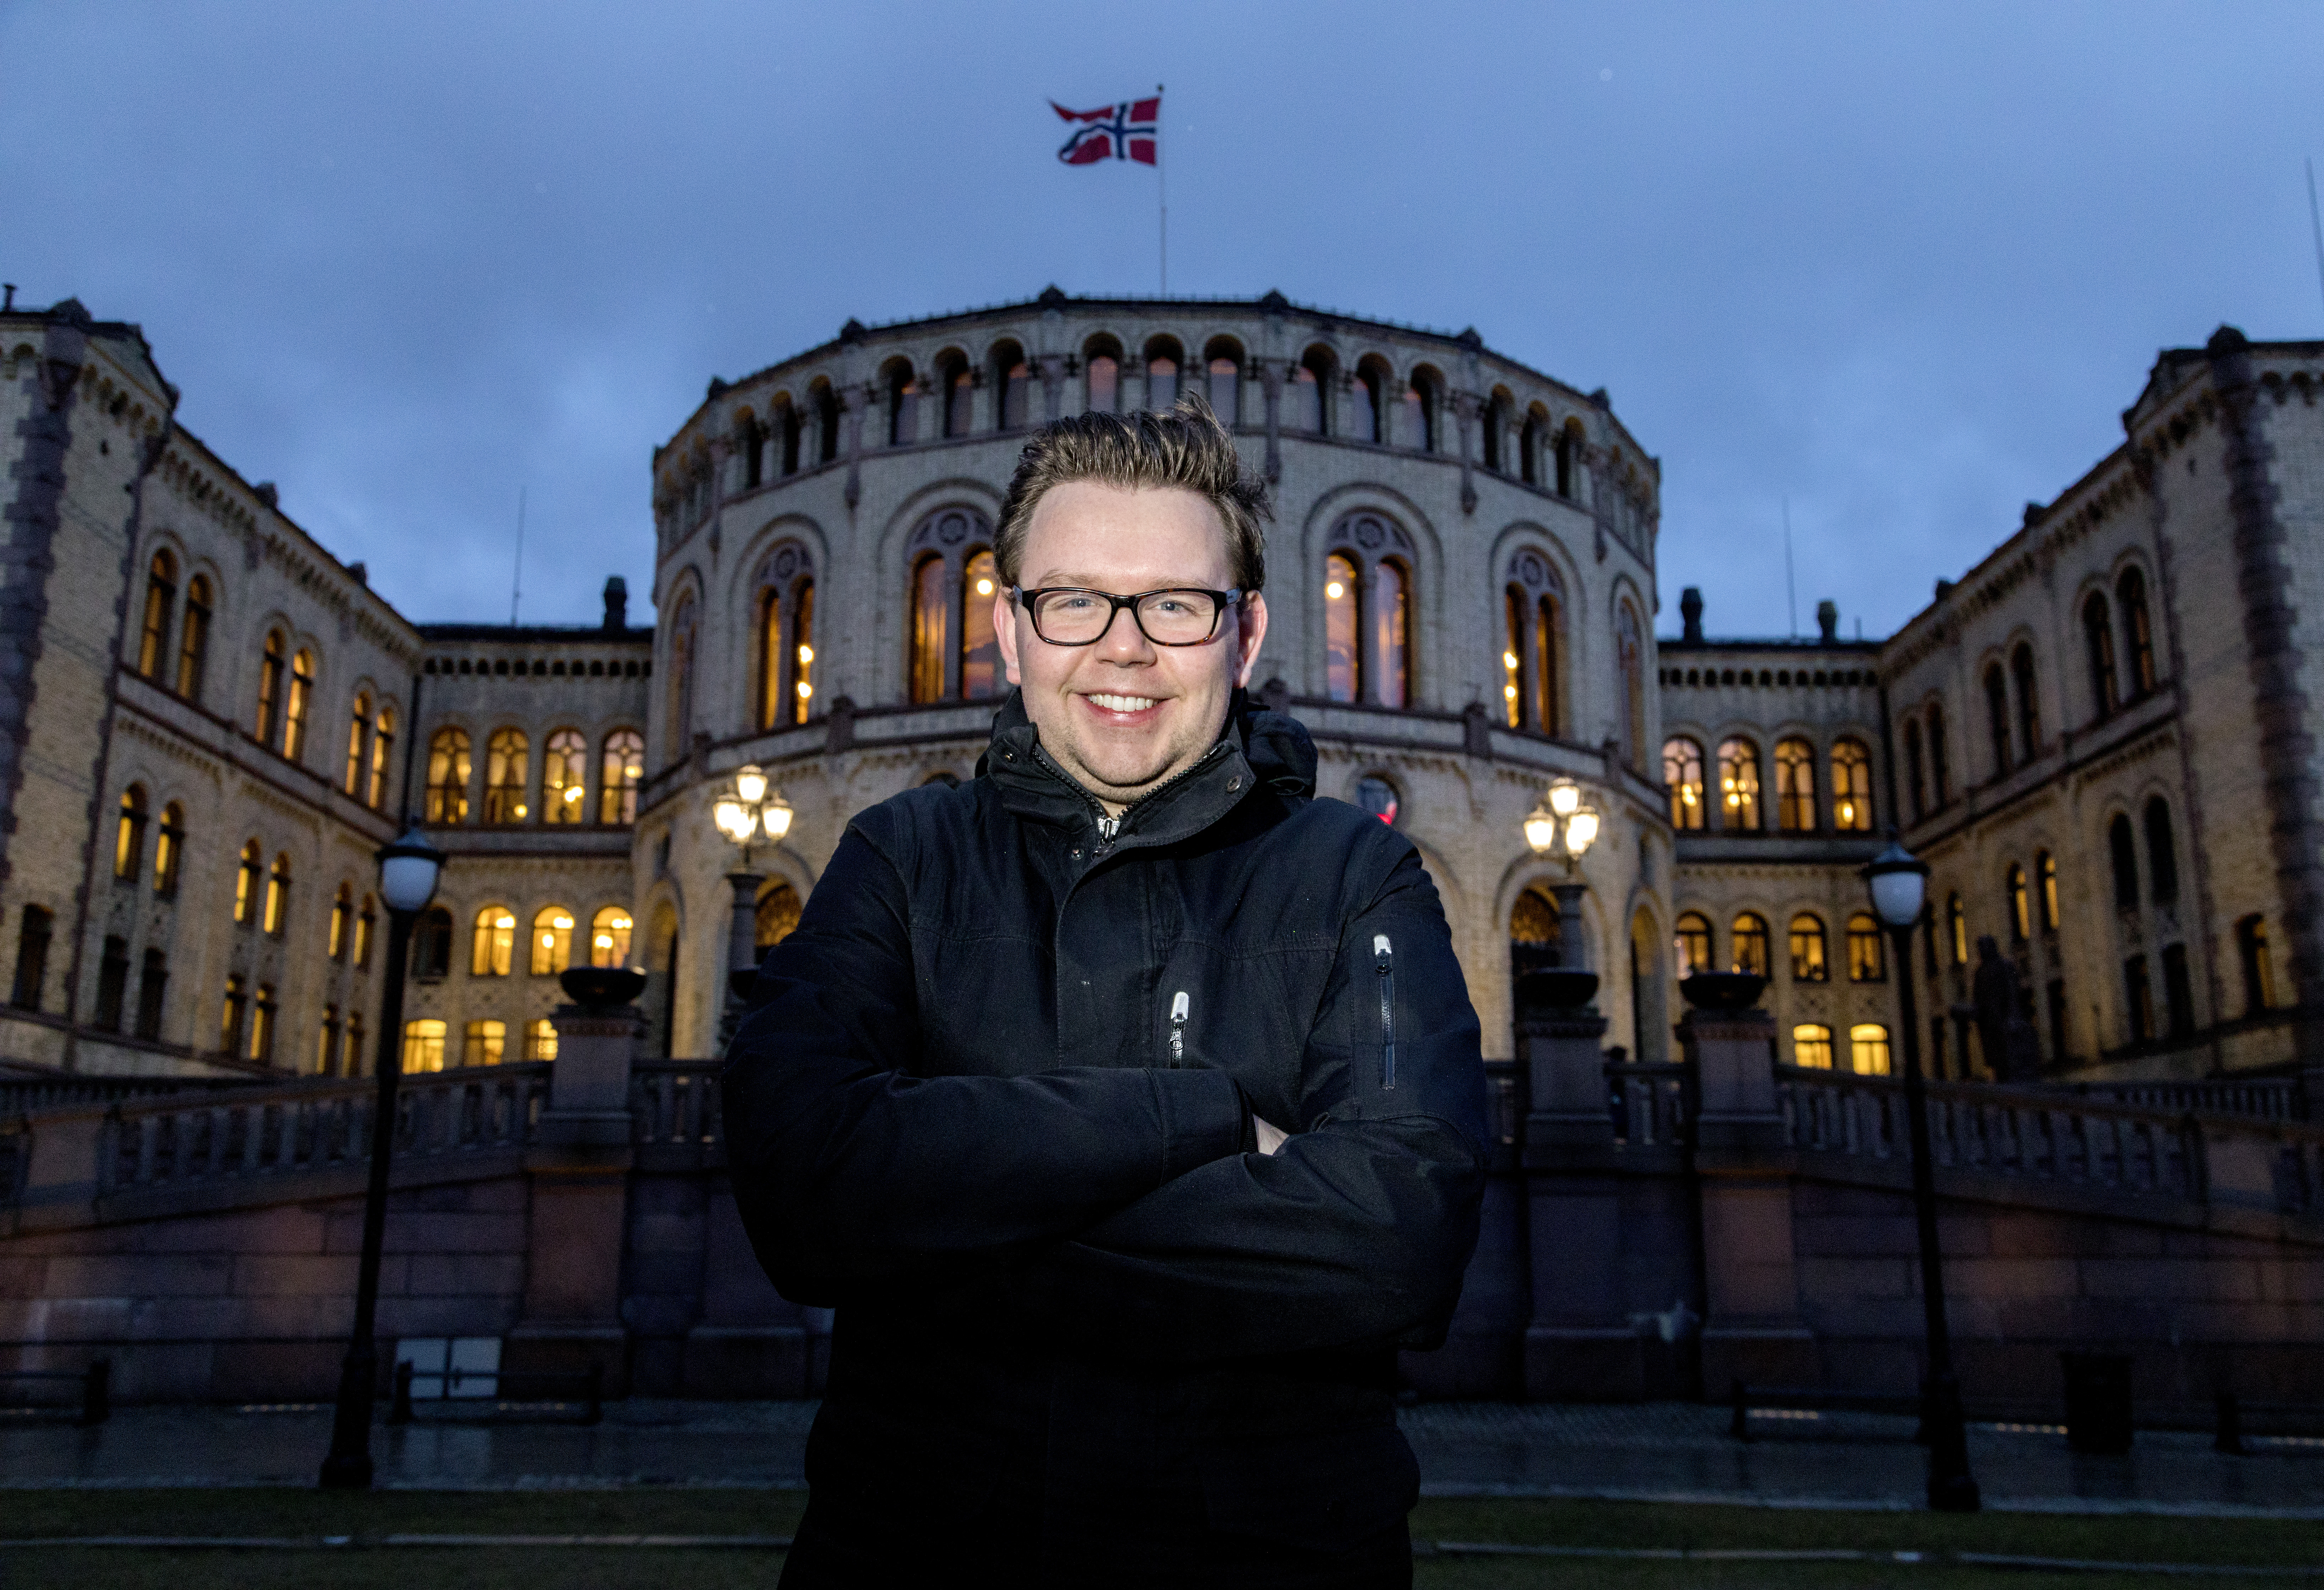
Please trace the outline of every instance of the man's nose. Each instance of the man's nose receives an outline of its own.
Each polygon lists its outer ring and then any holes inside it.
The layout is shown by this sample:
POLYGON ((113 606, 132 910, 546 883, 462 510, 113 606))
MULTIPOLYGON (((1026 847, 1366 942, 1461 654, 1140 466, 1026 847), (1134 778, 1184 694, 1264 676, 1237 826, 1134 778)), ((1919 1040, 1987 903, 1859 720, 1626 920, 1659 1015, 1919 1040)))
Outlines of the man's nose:
POLYGON ((1107 630, 1097 644, 1099 654, 1110 661, 1125 664, 1135 664, 1152 660, 1153 648, 1136 620, 1134 611, 1127 605, 1116 609, 1107 630))

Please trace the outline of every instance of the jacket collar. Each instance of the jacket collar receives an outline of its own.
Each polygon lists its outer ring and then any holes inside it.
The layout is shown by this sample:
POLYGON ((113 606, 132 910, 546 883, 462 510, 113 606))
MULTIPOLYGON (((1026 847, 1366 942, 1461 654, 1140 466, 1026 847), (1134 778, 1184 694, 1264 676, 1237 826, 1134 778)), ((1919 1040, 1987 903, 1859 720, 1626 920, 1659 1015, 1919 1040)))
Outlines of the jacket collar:
MULTIPOLYGON (((1261 785, 1295 800, 1313 795, 1317 756, 1305 727, 1287 715, 1273 712, 1239 688, 1233 693, 1221 740, 1193 767, 1139 799, 1124 812, 1119 838, 1153 844, 1174 842, 1211 826, 1261 785)), ((1023 708, 1020 691, 1012 691, 995 713, 992 740, 976 766, 976 776, 991 778, 1004 807, 1021 818, 1067 827, 1095 823, 1102 809, 1086 790, 1063 772, 1040 749, 1038 731, 1023 708)))

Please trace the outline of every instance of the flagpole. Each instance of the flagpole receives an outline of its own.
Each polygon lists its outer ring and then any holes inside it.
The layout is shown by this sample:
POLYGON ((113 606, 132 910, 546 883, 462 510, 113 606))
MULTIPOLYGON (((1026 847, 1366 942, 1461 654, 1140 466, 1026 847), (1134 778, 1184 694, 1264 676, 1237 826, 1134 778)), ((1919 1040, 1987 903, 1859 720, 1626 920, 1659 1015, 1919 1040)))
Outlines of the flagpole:
POLYGON ((1160 294, 1166 298, 1167 293, 1167 182, 1164 165, 1164 142, 1160 99, 1164 92, 1164 85, 1157 83, 1156 158, 1159 207, 1160 294))

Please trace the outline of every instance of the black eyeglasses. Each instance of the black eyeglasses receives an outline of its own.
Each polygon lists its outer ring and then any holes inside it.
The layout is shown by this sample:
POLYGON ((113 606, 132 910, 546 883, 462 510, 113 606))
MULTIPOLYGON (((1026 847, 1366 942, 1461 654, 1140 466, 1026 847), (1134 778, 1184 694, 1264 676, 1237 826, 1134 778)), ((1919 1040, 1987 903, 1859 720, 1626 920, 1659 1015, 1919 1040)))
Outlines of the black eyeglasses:
POLYGON ((1118 613, 1127 607, 1142 635, 1153 644, 1170 648, 1203 645, 1215 635, 1222 615, 1245 593, 1239 592, 1174 587, 1123 596, 1084 588, 1011 589, 1011 596, 1029 615, 1038 637, 1047 644, 1074 647, 1093 644, 1109 632, 1118 613))

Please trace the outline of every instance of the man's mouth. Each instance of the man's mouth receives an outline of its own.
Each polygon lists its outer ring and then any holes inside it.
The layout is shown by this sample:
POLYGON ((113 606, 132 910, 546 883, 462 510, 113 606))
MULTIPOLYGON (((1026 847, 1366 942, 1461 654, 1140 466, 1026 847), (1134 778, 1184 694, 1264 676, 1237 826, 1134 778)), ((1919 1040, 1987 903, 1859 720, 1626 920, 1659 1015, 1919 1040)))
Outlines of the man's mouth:
POLYGON ((1160 704, 1158 698, 1123 694, 1102 693, 1085 693, 1082 698, 1099 712, 1102 719, 1117 722, 1133 721, 1149 712, 1160 704))

